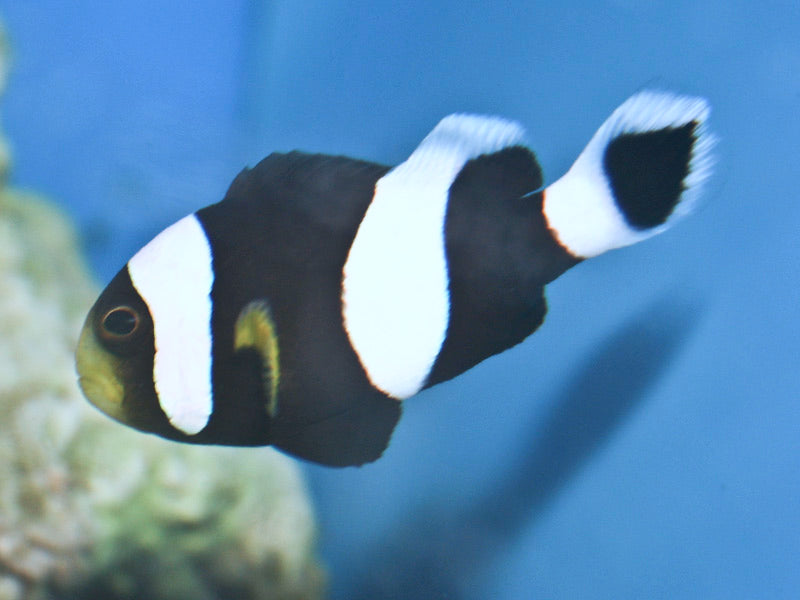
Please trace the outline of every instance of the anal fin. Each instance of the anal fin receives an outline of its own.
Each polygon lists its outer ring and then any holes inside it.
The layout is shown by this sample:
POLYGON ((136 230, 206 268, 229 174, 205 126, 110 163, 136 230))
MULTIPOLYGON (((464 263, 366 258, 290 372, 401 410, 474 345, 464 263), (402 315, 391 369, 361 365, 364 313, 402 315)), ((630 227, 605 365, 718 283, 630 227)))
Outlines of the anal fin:
POLYGON ((328 466, 357 466, 378 460, 388 445, 393 431, 401 415, 401 403, 383 396, 374 396, 363 400, 353 400, 348 407, 322 419, 311 423, 287 423, 276 420, 273 424, 273 445, 290 454, 303 459, 328 466))

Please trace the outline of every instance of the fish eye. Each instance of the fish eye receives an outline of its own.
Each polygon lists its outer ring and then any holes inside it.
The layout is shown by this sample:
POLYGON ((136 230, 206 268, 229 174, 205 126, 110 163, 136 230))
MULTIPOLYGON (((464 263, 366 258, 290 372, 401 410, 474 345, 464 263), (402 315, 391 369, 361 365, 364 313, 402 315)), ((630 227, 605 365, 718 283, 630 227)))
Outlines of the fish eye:
POLYGON ((108 311, 102 319, 102 327, 105 334, 112 338, 124 338, 132 334, 138 327, 140 320, 138 313, 133 308, 126 306, 119 306, 108 311))

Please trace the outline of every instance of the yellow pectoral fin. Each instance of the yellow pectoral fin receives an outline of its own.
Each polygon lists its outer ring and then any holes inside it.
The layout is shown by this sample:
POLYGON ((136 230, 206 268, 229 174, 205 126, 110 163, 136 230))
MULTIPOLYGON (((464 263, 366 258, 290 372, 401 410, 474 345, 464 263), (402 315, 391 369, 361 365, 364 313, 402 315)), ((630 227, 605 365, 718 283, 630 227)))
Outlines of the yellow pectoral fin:
POLYGON ((268 304, 262 300, 250 302, 241 312, 235 325, 234 340, 234 349, 238 351, 245 348, 254 348, 262 358, 262 373, 264 389, 267 396, 267 411, 271 418, 277 414, 278 406, 278 391, 280 376, 280 366, 278 338, 275 324, 268 304))

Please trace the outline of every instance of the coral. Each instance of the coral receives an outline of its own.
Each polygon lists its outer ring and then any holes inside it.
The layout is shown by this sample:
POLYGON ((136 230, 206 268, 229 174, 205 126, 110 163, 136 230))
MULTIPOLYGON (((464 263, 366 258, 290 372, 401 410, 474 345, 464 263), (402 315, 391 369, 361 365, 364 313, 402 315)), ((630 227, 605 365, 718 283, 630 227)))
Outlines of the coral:
MULTIPOLYGON (((297 466, 288 458, 270 449, 243 449, 184 446, 132 431, 100 415, 83 399, 77 387, 72 354, 81 322, 97 291, 79 255, 76 237, 62 214, 38 196, 5 187, 9 153, 0 138, 0 600, 127 598, 214 600, 226 598, 259 599, 319 598, 323 595, 324 575, 314 556, 315 528, 313 511, 297 466)), ((5 38, 0 31, 0 91, 6 82, 5 38)))
POLYGON ((69 246, 69 234, 37 198, 4 190, 0 191, 0 369, 0 535, 0 599, 23 597, 27 589, 52 576, 67 576, 81 571, 82 550, 87 547, 92 514, 82 506, 81 493, 71 493, 75 483, 65 452, 78 433, 85 411, 81 406, 75 386, 70 349, 74 345, 75 329, 81 323, 75 307, 88 301, 90 286, 85 275, 81 277, 74 251, 69 246))

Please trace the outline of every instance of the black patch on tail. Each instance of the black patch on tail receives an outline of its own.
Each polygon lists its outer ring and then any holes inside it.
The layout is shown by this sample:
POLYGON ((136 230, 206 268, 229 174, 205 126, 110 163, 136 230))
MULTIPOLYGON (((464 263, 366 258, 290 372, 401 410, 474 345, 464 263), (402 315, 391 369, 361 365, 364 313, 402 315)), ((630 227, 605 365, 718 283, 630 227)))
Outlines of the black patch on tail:
POLYGON ((684 180, 688 174, 692 147, 696 140, 695 132, 698 124, 695 120, 680 127, 672 127, 640 133, 625 133, 611 141, 605 151, 603 166, 611 186, 617 204, 629 225, 638 229, 648 229, 663 224, 668 218, 677 204, 684 189, 684 180))

